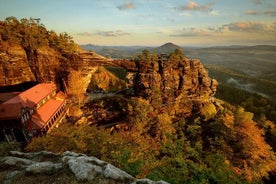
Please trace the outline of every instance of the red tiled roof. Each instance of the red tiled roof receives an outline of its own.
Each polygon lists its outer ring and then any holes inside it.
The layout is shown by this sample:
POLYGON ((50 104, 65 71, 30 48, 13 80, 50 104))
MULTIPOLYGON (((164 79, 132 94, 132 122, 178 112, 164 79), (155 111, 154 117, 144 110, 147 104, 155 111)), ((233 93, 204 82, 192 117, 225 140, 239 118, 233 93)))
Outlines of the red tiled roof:
POLYGON ((9 119, 18 118, 20 115, 20 109, 23 107, 27 107, 32 108, 42 100, 54 90, 56 90, 56 85, 52 83, 43 83, 35 86, 27 90, 8 100, 0 104, 0 119, 9 119))
POLYGON ((50 94, 52 90, 55 90, 56 86, 55 84, 51 83, 41 83, 43 84, 39 84, 21 93, 15 97, 11 99, 4 103, 20 103, 20 101, 23 105, 31 108, 32 107, 38 103, 48 95, 50 94))
POLYGON ((60 92, 55 96, 55 97, 49 100, 42 106, 33 114, 31 119, 27 124, 27 129, 29 130, 36 129, 40 129, 44 126, 46 125, 46 124, 60 107, 65 102, 66 95, 64 93, 60 92), (65 98, 57 98, 57 96, 61 96, 65 97, 65 98))
POLYGON ((0 93, 0 103, 4 102, 10 99, 11 98, 12 98, 18 95, 20 92, 8 92, 6 93, 0 93))
POLYGON ((0 104, 0 119, 14 119, 19 118, 19 114, 22 107, 22 105, 17 103, 13 104, 9 103, 4 105, 0 104))

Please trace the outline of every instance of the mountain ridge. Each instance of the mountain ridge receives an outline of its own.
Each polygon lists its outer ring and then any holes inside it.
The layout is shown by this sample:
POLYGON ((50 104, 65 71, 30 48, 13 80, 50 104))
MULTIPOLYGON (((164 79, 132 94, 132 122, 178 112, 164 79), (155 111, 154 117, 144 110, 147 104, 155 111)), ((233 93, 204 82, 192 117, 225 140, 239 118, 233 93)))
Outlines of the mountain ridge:
POLYGON ((138 55, 143 50, 148 50, 152 52, 158 52, 156 53, 160 54, 163 52, 167 54, 173 52, 175 48, 176 49, 179 49, 183 51, 183 52, 188 51, 196 50, 217 49, 251 49, 249 48, 255 49, 259 49, 266 50, 264 49, 272 50, 276 51, 276 46, 272 45, 251 45, 253 46, 247 45, 235 45, 215 46, 180 46, 170 42, 163 44, 159 46, 103 46, 99 45, 89 44, 80 45, 83 49, 88 50, 92 50, 107 57, 111 57, 115 55, 117 56, 112 58, 119 58, 117 57, 121 55, 120 54, 119 52, 123 52, 122 56, 126 58, 130 58, 134 56, 134 55, 138 55), (110 49, 114 49, 113 52, 108 53, 110 49), (127 51, 129 52, 129 54, 125 53, 123 53, 127 51))

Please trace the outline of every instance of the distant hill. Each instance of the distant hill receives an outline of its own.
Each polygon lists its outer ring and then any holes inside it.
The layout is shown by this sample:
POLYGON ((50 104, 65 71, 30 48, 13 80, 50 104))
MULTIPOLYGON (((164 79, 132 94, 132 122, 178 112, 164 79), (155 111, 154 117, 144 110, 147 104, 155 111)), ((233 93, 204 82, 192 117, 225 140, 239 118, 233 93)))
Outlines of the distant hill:
POLYGON ((134 58, 145 49, 150 51, 151 52, 155 52, 159 54, 161 53, 165 53, 168 54, 172 52, 176 49, 180 49, 183 50, 181 47, 172 43, 166 43, 158 47, 138 46, 102 46, 90 44, 85 45, 81 45, 81 46, 83 49, 96 52, 106 57, 117 58, 128 58, 126 59, 134 58))
POLYGON ((85 45, 81 45, 82 48, 88 51, 91 50, 95 52, 97 52, 103 49, 104 47, 104 46, 89 44, 85 45))
POLYGON ((136 57, 142 50, 147 49, 149 50, 152 49, 152 48, 144 46, 104 46, 89 44, 85 44, 87 45, 80 45, 82 48, 88 51, 93 51, 102 55, 108 58, 114 58, 112 59, 121 58, 125 58, 130 59, 136 57))
POLYGON ((181 47, 172 43, 167 43, 159 47, 152 49, 152 51, 159 53, 157 54, 164 53, 168 54, 174 52, 175 49, 181 49, 181 47))

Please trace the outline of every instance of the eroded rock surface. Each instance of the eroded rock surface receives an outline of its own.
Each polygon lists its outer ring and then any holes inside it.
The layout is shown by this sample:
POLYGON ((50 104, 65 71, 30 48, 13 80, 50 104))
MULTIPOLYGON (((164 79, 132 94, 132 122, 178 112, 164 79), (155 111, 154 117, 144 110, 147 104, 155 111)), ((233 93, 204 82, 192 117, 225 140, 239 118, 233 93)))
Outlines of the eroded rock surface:
POLYGON ((69 72, 69 68, 77 69, 81 66, 81 70, 85 70, 89 69, 88 65, 90 66, 99 65, 99 62, 105 61, 108 62, 105 58, 93 52, 89 52, 82 50, 76 52, 71 54, 65 54, 47 46, 41 47, 31 51, 29 50, 25 50, 22 46, 18 45, 10 45, 2 43, 0 46, 0 86, 7 86, 19 84, 32 81, 41 83, 44 82, 52 82, 59 83, 61 79, 66 80, 66 76, 69 72))
POLYGON ((38 152, 32 153, 25 153, 16 151, 12 151, 9 156, 5 157, 0 160, 0 173, 6 173, 6 177, 1 178, 5 184, 18 183, 25 183, 25 179, 31 179, 28 177, 35 177, 39 176, 47 178, 47 177, 51 177, 51 181, 58 182, 60 181, 59 175, 64 174, 69 178, 73 178, 72 183, 95 183, 116 184, 142 184, 169 184, 164 181, 160 181, 156 182, 148 179, 136 179, 132 176, 124 171, 114 166, 95 157, 76 153, 67 151, 62 154, 56 154, 51 152, 45 151, 38 152), (57 176, 56 181, 52 176, 57 176))

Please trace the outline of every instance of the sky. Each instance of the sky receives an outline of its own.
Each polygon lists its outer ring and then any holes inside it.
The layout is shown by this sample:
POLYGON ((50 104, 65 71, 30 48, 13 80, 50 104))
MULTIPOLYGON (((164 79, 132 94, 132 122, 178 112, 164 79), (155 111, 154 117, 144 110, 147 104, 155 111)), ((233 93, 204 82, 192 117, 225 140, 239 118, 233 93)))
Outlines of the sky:
POLYGON ((169 42, 182 46, 208 46, 231 45, 276 45, 276 0, 0 0, 0 20, 5 20, 6 17, 14 16, 18 19, 27 18, 40 18, 42 23, 49 30, 53 30, 58 33, 65 32, 72 36, 74 41, 79 44, 110 45, 129 45, 158 46, 163 44, 169 42))

